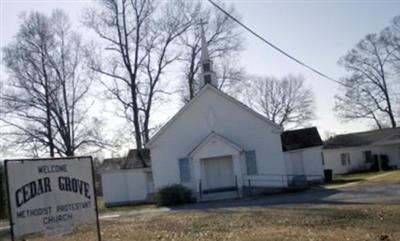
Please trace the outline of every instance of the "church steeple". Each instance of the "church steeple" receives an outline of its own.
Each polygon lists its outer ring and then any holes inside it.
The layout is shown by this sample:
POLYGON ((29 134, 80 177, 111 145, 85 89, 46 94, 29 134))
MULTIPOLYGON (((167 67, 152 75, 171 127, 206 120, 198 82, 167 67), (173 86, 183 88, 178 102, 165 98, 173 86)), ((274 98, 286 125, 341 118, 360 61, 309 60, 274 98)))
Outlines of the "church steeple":
POLYGON ((212 62, 209 56, 208 48, 208 44, 205 37, 205 34, 203 26, 204 24, 205 23, 201 22, 201 67, 202 65, 201 72, 201 85, 199 86, 203 87, 207 84, 210 84, 217 88, 217 82, 215 73, 213 72, 212 63, 212 62))

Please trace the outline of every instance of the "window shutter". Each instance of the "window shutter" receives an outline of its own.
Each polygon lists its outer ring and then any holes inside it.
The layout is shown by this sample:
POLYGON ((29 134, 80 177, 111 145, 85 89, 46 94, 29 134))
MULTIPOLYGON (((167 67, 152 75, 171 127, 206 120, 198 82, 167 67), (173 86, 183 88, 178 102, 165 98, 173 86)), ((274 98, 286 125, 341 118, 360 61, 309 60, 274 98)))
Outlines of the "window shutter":
POLYGON ((245 154, 247 170, 247 174, 251 175, 256 174, 258 173, 257 169, 257 165, 255 151, 253 150, 251 151, 246 151, 245 154))
POLYGON ((186 182, 190 181, 190 174, 189 159, 187 158, 182 158, 178 160, 180 161, 179 162, 180 178, 181 182, 186 182))

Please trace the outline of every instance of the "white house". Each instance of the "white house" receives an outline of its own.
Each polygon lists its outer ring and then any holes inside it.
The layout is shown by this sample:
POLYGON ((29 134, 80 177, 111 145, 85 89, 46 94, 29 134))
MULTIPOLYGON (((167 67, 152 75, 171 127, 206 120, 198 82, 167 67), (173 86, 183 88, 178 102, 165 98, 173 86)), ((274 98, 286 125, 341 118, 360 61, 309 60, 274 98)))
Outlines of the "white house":
POLYGON ((151 151, 151 161, 155 190, 171 184, 181 184, 189 188, 201 199, 207 194, 218 193, 229 193, 233 196, 241 195, 241 188, 249 183, 254 186, 265 187, 284 188, 293 183, 293 178, 295 174, 302 175, 316 175, 321 181, 323 170, 320 149, 315 147, 305 147, 301 150, 291 150, 287 153, 283 152, 281 137, 282 131, 280 127, 240 102, 216 88, 217 82, 207 50, 205 38, 203 32, 202 37, 202 87, 195 97, 180 110, 177 114, 150 139, 146 146, 151 151), (313 160, 306 166, 309 158, 313 160), (309 148, 315 148, 309 152, 309 148))
POLYGON ((400 128, 389 128, 386 129, 340 135, 331 138, 325 142, 323 152, 325 168, 333 170, 333 173, 339 174, 360 171, 370 169, 371 167, 376 169, 380 167, 386 169, 400 168, 400 128))

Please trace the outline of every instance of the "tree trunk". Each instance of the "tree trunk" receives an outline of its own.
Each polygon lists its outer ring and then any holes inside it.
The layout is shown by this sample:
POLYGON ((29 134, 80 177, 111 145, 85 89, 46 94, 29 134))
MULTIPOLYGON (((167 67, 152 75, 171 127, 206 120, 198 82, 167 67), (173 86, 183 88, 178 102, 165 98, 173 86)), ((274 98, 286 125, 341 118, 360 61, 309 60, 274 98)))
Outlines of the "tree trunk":
POLYGON ((46 108, 46 122, 47 134, 49 145, 50 157, 54 157, 54 145, 52 133, 51 122, 51 114, 49 86, 48 79, 47 71, 46 70, 44 57, 42 54, 41 65, 42 63, 42 68, 45 84, 45 100, 46 108))
POLYGON ((390 98, 388 94, 387 93, 386 91, 385 94, 387 100, 388 110, 388 114, 390 119, 391 125, 392 128, 396 128, 396 123, 392 109, 391 103, 389 98, 390 98))
POLYGON ((194 91, 195 93, 194 86, 195 71, 196 49, 194 48, 192 48, 191 59, 188 76, 188 80, 189 94, 189 100, 191 100, 194 96, 194 91))

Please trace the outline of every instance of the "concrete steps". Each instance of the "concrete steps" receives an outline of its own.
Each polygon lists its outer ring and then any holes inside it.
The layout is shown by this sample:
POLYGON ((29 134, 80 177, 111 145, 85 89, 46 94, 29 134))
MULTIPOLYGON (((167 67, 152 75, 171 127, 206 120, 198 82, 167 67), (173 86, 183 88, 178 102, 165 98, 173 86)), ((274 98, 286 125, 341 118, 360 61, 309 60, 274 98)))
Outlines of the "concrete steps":
POLYGON ((232 199, 239 198, 239 197, 236 191, 227 191, 229 192, 211 193, 207 194, 203 194, 201 197, 200 202, 205 201, 212 201, 219 200, 232 199))

